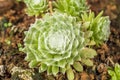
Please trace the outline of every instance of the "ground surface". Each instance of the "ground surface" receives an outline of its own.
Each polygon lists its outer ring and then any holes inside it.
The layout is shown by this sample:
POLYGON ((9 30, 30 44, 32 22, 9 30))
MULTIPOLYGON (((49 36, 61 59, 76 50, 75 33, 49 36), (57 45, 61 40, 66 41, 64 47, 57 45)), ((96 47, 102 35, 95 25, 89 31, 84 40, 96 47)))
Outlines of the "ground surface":
MULTIPOLYGON (((29 69, 28 64, 24 59, 26 55, 18 50, 22 47, 23 47, 24 31, 28 30, 30 24, 33 23, 35 18, 34 17, 30 17, 25 14, 25 10, 24 12, 25 7, 24 3, 20 2, 21 3, 12 3, 6 0, 8 2, 6 3, 0 3, 0 80, 21 80, 18 75, 13 75, 11 71, 11 69, 15 66, 20 67, 23 69, 29 69), (2 24, 6 22, 7 24, 8 22, 12 23, 12 26, 6 26, 2 24)), ((98 54, 93 60, 95 65, 92 67, 88 67, 84 66, 84 72, 80 73, 75 72, 75 80, 109 80, 110 78, 110 77, 107 72, 107 67, 109 66, 113 67, 115 62, 120 64, 120 4, 119 6, 120 0, 88 0, 88 4, 89 4, 91 9, 97 14, 102 10, 104 10, 104 15, 106 15, 110 17, 111 21, 111 34, 108 41, 104 44, 99 47, 95 47, 96 51, 97 49, 98 54)), ((60 73, 56 78, 52 76, 47 76, 46 73, 39 74, 37 69, 33 69, 35 70, 31 70, 37 75, 33 76, 34 80, 66 80, 66 77, 60 73)), ((0 1, 4 1, 5 0, 0 0, 0 1)))

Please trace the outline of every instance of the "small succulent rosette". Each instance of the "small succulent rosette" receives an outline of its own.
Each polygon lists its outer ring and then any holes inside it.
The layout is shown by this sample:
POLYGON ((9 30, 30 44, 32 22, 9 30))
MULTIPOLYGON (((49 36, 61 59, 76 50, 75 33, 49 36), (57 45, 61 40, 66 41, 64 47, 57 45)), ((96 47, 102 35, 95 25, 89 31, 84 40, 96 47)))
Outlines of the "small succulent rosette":
POLYGON ((82 21, 84 22, 83 27, 85 32, 86 30, 86 35, 89 35, 89 40, 91 41, 90 45, 99 45, 103 43, 103 42, 108 40, 110 33, 110 21, 108 16, 102 16, 103 12, 100 12, 95 18, 95 16, 94 12, 88 12, 90 13, 86 13, 82 14, 82 21))
POLYGON ((48 3, 47 0, 24 0, 25 3, 27 7, 26 12, 29 14, 27 15, 33 16, 33 15, 37 16, 42 14, 42 13, 46 12, 48 7, 48 3))

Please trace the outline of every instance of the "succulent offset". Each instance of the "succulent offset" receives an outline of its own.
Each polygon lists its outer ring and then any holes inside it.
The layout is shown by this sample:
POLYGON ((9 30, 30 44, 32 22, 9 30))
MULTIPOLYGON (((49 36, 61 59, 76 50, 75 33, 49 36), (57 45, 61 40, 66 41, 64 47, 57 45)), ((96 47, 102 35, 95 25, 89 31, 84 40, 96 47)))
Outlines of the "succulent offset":
POLYGON ((96 44, 97 45, 104 43, 103 42, 108 40, 110 33, 110 21, 108 16, 102 17, 102 13, 104 12, 100 12, 95 18, 95 16, 94 12, 89 12, 89 14, 87 13, 82 14, 82 20, 85 24, 85 26, 83 26, 84 30, 88 30, 85 32, 89 31, 90 32, 89 35, 91 35, 90 40, 96 44))
POLYGON ((33 15, 37 16, 42 14, 42 13, 46 12, 48 5, 47 4, 47 0, 24 0, 25 3, 27 7, 26 12, 27 10, 28 15, 33 16, 33 15))
POLYGON ((79 20, 81 18, 81 14, 87 11, 88 11, 89 8, 86 3, 86 0, 57 0, 55 3, 55 10, 56 10, 63 13, 68 13, 66 14, 71 15, 78 18, 79 20))

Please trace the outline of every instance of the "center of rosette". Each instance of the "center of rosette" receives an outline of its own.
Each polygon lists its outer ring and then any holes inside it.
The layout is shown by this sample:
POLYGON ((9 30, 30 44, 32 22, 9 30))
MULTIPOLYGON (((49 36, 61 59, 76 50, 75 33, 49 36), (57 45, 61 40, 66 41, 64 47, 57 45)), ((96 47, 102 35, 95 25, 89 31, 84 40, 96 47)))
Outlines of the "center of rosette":
POLYGON ((64 47, 66 42, 64 35, 64 34, 57 32, 55 32, 55 33, 50 36, 49 35, 48 41, 48 45, 49 43, 50 48, 57 50, 63 50, 64 47))
POLYGON ((41 0, 33 0, 35 5, 41 4, 40 3, 41 0))

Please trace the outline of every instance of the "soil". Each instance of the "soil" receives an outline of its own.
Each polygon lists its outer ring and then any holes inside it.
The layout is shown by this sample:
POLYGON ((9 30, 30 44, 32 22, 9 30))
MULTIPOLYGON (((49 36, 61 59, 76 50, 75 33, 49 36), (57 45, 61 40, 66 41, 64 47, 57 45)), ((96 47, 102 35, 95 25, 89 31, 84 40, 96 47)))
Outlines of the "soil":
MULTIPOLYGON (((0 0, 0 2, 3 1, 7 1, 4 4, 0 3, 0 66, 2 65, 3 66, 2 69, 0 68, 0 80, 22 80, 17 78, 15 79, 13 79, 13 77, 11 73, 11 69, 15 66, 20 67, 24 69, 29 69, 28 64, 24 59, 26 55, 26 54, 20 51, 19 49, 22 47, 23 47, 24 31, 27 31, 30 25, 30 24, 34 23, 35 19, 35 17, 33 16, 31 17, 26 14, 25 11, 26 6, 25 5, 23 2, 14 2, 14 0, 0 0), (9 23, 9 22, 13 24, 9 26, 8 26, 4 27, 6 26, 2 23, 9 23)), ((109 16, 111 21, 111 27, 110 25, 111 30, 111 34, 108 41, 107 41, 102 45, 98 47, 95 47, 96 50, 98 54, 93 60, 94 62, 94 66, 92 67, 88 67, 84 66, 84 72, 81 73, 75 72, 75 80, 110 80, 110 76, 108 75, 107 70, 108 66, 113 67, 115 63, 119 63, 120 65, 120 4, 119 6, 120 0, 87 0, 89 5, 90 5, 91 10, 95 12, 97 14, 102 10, 104 11, 104 15, 107 16, 109 16)), ((51 76, 47 76, 46 73, 43 73, 39 74, 37 69, 34 69, 35 76, 33 76, 34 80, 67 80, 65 75, 60 74, 56 77, 51 76)))

